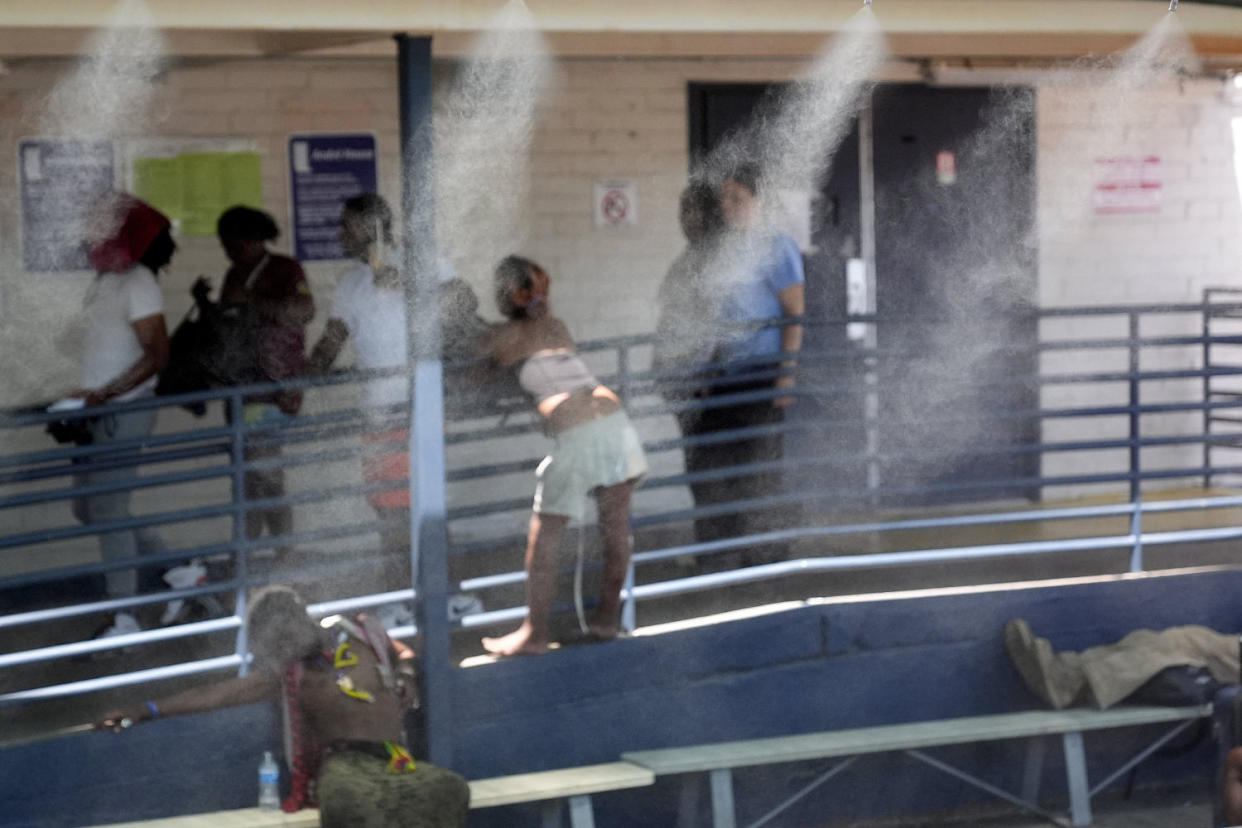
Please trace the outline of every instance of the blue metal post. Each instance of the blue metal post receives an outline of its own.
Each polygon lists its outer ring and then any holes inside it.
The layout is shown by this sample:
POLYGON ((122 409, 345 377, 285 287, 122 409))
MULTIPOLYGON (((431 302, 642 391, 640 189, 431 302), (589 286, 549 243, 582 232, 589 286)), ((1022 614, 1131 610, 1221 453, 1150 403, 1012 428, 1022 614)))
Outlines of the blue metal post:
POLYGON ((623 404, 628 404, 630 400, 630 370, 628 346, 622 342, 617 349, 617 388, 615 389, 623 404))
POLYGON ((1212 401, 1211 373, 1212 367, 1211 340, 1211 299, 1212 289, 1203 290, 1201 318, 1201 332, 1203 337, 1202 350, 1202 362, 1204 373, 1202 380, 1202 397, 1204 404, 1202 415, 1203 451, 1205 473, 1203 477, 1203 489, 1210 489, 1213 481, 1212 477, 1211 408, 1207 405, 1212 401))
POLYGON ((397 36, 402 160, 402 203, 404 220, 403 267, 406 278, 409 362, 413 370, 410 438, 411 549, 417 626, 421 634, 420 674, 425 744, 429 761, 442 766, 452 766, 451 666, 449 648, 445 454, 434 210, 434 180, 432 150, 432 54, 430 37, 397 36))
POLYGON ((235 650, 239 659, 238 674, 244 677, 248 672, 248 631, 245 623, 248 605, 248 551, 244 546, 246 539, 245 526, 248 506, 245 495, 245 467, 244 402, 241 394, 235 392, 223 401, 229 412, 231 477, 234 507, 232 537, 233 544, 232 549, 237 585, 235 612, 242 622, 237 631, 235 650))
POLYGON ((1130 500, 1133 510, 1131 522, 1131 533, 1134 537, 1131 555, 1130 572, 1143 571, 1141 464, 1141 414, 1139 410, 1141 396, 1140 367, 1140 319, 1138 311, 1130 311, 1129 316, 1129 402, 1130 409, 1129 424, 1130 454, 1130 500))

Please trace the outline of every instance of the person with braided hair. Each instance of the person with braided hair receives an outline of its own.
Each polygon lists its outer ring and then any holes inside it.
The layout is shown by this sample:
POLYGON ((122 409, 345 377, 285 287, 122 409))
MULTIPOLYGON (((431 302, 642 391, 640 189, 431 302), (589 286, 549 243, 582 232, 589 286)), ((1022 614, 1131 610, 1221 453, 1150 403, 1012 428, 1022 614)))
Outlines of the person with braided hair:
POLYGON ((297 591, 282 585, 255 592, 247 621, 255 668, 249 675, 190 690, 107 714, 95 722, 98 729, 116 730, 156 718, 204 711, 267 700, 281 700, 286 713, 285 751, 291 771, 291 789, 282 806, 289 813, 318 803, 322 828, 387 828, 411 824, 426 828, 463 828, 469 808, 469 786, 461 776, 410 756, 402 721, 404 713, 415 705, 413 654, 405 645, 389 638, 382 625, 368 615, 333 616, 314 623, 297 591))

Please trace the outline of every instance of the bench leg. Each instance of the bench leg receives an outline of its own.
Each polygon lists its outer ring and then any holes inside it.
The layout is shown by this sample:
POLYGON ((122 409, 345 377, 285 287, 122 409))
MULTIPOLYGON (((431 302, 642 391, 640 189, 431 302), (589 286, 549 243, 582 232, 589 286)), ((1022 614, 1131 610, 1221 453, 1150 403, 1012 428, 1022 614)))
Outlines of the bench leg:
POLYGON ((1028 743, 1024 771, 1022 794, 1022 798, 1031 803, 1038 803, 1044 760, 1046 753, 1047 743, 1045 737, 1038 736, 1031 739, 1028 743))
POLYGON ((590 796, 585 794, 569 797, 570 823, 572 828, 594 828, 593 811, 590 796))
POLYGON ((731 770, 726 768, 710 771, 710 783, 714 828, 736 828, 736 822, 733 793, 731 770))
POLYGON ((1071 808, 1070 813, 1072 825, 1076 828, 1084 828, 1092 824, 1092 817, 1082 734, 1078 732, 1071 732, 1062 735, 1071 808))
POLYGON ((698 818, 699 808, 699 797, 701 781, 701 775, 693 773, 682 774, 682 783, 679 800, 677 828, 697 828, 699 822, 698 818))
POLYGON ((562 801, 558 799, 544 800, 540 807, 542 828, 561 828, 562 824, 562 801))

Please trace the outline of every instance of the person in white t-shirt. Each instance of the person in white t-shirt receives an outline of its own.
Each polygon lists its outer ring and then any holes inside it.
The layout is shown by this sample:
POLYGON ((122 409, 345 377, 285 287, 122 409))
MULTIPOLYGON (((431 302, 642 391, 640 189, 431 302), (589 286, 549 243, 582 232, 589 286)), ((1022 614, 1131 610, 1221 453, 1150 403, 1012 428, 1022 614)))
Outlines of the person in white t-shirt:
MULTIPOLYGON (((123 402, 153 396, 158 375, 168 363, 169 345, 163 311, 163 297, 155 276, 170 262, 176 247, 171 237, 169 220, 160 212, 127 194, 115 194, 105 206, 112 216, 106 238, 91 245, 90 260, 97 273, 84 305, 87 327, 80 388, 69 395, 83 399, 87 406, 123 402)), ((89 421, 92 445, 139 441, 152 433, 157 410, 145 409, 105 414, 89 421)), ((119 464, 138 458, 138 449, 132 447, 76 459, 83 469, 74 478, 75 487, 123 483, 136 479, 138 466, 119 464), (110 468, 92 470, 92 466, 105 464, 110 468)), ((131 518, 129 488, 81 496, 73 502, 73 514, 83 524, 106 524, 131 518)), ((165 548, 156 534, 150 529, 124 529, 99 534, 102 559, 112 561, 161 552, 165 548)), ((106 572, 106 587, 109 598, 126 598, 138 593, 138 572, 132 568, 106 572)), ((139 631, 140 626, 133 613, 122 611, 111 617, 96 637, 139 631)))
MULTIPOLYGON (((327 371, 348 339, 352 339, 356 367, 361 370, 405 369, 407 362, 406 290, 394 262, 391 208, 381 196, 370 192, 347 200, 342 211, 340 238, 342 249, 356 264, 338 282, 324 332, 312 350, 309 361, 311 372, 327 371)), ((362 388, 363 405, 368 421, 364 434, 363 474, 367 484, 394 484, 409 480, 408 417, 400 409, 409 402, 409 376, 403 371, 397 375, 366 380, 362 388)), ((366 498, 381 519, 392 521, 393 529, 381 533, 382 548, 395 555, 409 550, 409 490, 403 485, 369 493, 366 498)))
MULTIPOLYGON (((386 486, 367 495, 368 502, 392 528, 381 533, 382 549, 402 561, 402 571, 389 574, 405 581, 404 568, 408 564, 410 501, 407 485, 410 465, 408 411, 410 396, 407 351, 406 286, 396 265, 391 209, 381 196, 369 192, 347 200, 342 211, 340 238, 343 251, 357 264, 339 280, 323 334, 312 350, 309 362, 311 372, 323 373, 332 365, 346 342, 352 340, 357 370, 403 369, 396 375, 365 380, 362 391, 365 416, 363 474, 366 483, 386 486)), ((458 279, 447 259, 437 260, 443 356, 453 369, 445 378, 446 386, 458 379, 469 384, 475 376, 461 363, 475 356, 488 326, 477 314, 477 298, 465 281, 458 279)))

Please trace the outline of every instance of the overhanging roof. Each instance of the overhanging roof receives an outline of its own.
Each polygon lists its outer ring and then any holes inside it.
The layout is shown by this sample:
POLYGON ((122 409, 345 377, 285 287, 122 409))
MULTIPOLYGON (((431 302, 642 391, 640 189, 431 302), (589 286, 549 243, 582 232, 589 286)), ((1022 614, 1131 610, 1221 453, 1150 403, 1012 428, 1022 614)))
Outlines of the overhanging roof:
MULTIPOLYGON (((355 0, 352 4, 338 0, 147 0, 150 21, 164 30, 170 53, 181 56, 239 56, 392 54, 391 33, 432 34, 438 55, 458 55, 505 5, 504 0, 355 0)), ((554 52, 564 56, 794 56, 817 54, 826 36, 839 29, 863 4, 852 0, 531 0, 527 4, 554 52)), ((940 58, 1060 58, 1119 51, 1147 32, 1167 14, 1168 0, 874 0, 873 10, 897 56, 940 58)), ((0 15, 0 57, 76 55, 92 31, 117 20, 117 4, 106 0, 4 0, 0 15)), ((1242 65, 1242 0, 1210 3, 1182 0, 1176 17, 1201 56, 1219 64, 1242 65)), ((143 8, 137 0, 129 0, 128 11, 143 8)))

